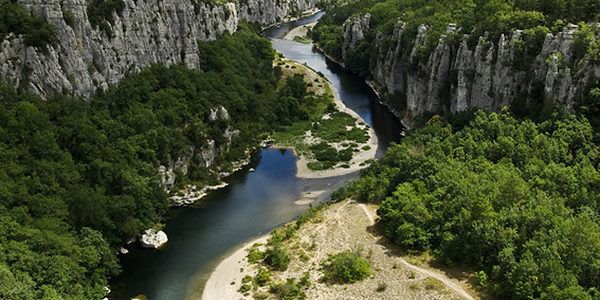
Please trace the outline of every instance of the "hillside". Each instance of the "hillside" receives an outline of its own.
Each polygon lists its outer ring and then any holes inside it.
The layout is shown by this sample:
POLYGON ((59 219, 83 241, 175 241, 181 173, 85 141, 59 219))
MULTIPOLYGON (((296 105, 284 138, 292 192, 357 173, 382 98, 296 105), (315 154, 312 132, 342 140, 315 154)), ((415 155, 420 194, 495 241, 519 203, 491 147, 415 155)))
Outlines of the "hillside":
POLYGON ((504 106, 509 106, 518 116, 546 117, 555 109, 584 112, 591 116, 598 110, 598 101, 590 96, 590 91, 596 88, 600 73, 598 66, 598 28, 595 23, 599 9, 596 1, 418 1, 389 0, 385 1, 352 1, 348 5, 334 6, 315 29, 313 37, 324 51, 344 62, 346 66, 368 79, 383 96, 383 101, 390 106, 409 128, 421 123, 433 114, 454 114, 480 109, 499 111, 504 106))

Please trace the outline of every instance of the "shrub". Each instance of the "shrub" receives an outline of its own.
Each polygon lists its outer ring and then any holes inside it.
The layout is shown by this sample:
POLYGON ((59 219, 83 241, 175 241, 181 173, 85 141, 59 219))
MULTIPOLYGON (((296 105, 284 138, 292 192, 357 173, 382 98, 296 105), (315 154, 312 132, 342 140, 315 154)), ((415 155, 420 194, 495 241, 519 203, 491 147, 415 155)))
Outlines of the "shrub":
POLYGON ((75 25, 75 18, 72 12, 72 11, 63 9, 62 14, 63 12, 63 18, 66 24, 72 27, 75 25))
POLYGON ((252 276, 248 275, 247 275, 243 277, 241 282, 243 283, 247 283, 252 281, 253 280, 252 276))
POLYGON ((295 279, 291 278, 284 282, 279 282, 274 284, 270 286, 270 290, 273 294, 277 295, 279 299, 286 300, 301 299, 305 299, 306 297, 305 293, 302 291, 301 287, 297 284, 295 279))
POLYGON ((125 7, 125 4, 123 0, 93 0, 88 4, 87 11, 90 23, 95 29, 96 27, 105 32, 108 36, 112 36, 112 31, 111 26, 114 22, 114 18, 113 13, 121 13, 125 7))
POLYGON ((358 253, 350 251, 345 251, 329 256, 322 264, 322 268, 324 275, 324 280, 337 283, 354 283, 362 280, 368 277, 371 273, 371 268, 369 262, 358 254, 358 253))
POLYGON ((297 226, 294 224, 289 224, 283 227, 277 228, 271 232, 271 236, 269 240, 269 244, 272 245, 278 244, 291 238, 294 236, 297 230, 297 226))
POLYGON ((302 288, 307 288, 311 286, 310 275, 310 273, 308 272, 304 272, 302 276, 299 281, 298 285, 302 288))
POLYGON ((263 286, 267 284, 271 279, 271 273, 268 269, 264 268, 260 268, 257 274, 254 279, 254 282, 259 286, 263 286))
POLYGON ((387 288, 387 283, 383 282, 380 282, 377 287, 376 290, 378 292, 384 292, 387 288))
POLYGON ((290 262, 290 256, 288 252, 284 247, 280 245, 273 246, 275 247, 270 248, 266 251, 265 256, 264 262, 270 267, 275 270, 281 271, 285 271, 288 267, 290 262))
POLYGON ((258 245, 254 245, 248 252, 247 257, 248 261, 252 264, 255 264, 261 261, 265 258, 265 253, 261 251, 258 249, 258 245))
POLYGON ((242 293, 240 294, 244 294, 246 293, 252 289, 252 285, 247 283, 243 284, 242 284, 239 289, 238 292, 242 293))

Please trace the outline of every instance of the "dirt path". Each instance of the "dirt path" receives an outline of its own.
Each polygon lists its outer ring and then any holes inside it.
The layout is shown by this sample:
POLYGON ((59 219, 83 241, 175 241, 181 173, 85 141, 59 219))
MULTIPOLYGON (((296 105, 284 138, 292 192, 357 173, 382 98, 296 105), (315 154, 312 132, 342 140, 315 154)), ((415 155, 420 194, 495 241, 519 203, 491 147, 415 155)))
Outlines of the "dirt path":
MULTIPOLYGON (((399 260, 405 267, 422 275, 428 276, 433 278, 443 283, 446 287, 450 289, 465 299, 472 300, 476 300, 460 286, 455 283, 447 277, 445 275, 411 264, 403 258, 399 258, 399 260)), ((359 206, 365 213, 372 226, 375 225, 376 216, 369 209, 365 204, 361 203, 360 202, 359 206)))

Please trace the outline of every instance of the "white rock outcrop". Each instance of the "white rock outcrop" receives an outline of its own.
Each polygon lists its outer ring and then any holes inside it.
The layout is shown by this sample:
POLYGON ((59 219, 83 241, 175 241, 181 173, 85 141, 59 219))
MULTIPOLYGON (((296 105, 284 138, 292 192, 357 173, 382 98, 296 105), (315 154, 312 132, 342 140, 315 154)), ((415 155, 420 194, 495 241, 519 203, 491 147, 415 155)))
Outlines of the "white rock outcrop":
POLYGON ((140 241, 142 246, 146 248, 150 248, 157 249, 159 248, 168 242, 168 238, 165 232, 161 230, 149 229, 145 231, 145 232, 142 236, 140 241))
MULTIPOLYGON (((430 53, 422 54, 429 31, 428 26, 422 25, 418 28, 417 36, 410 45, 405 45, 402 38, 407 29, 405 23, 399 19, 394 30, 388 34, 378 33, 375 44, 377 54, 370 66, 368 78, 379 93, 391 95, 387 104, 399 115, 406 126, 411 127, 415 117, 427 113, 456 113, 475 108, 498 111, 504 106, 509 106, 514 99, 544 98, 541 100, 571 110, 581 101, 588 83, 600 79, 600 66, 590 61, 573 68, 573 51, 574 37, 578 29, 578 25, 568 25, 563 31, 556 34, 548 34, 538 54, 530 60, 531 64, 527 69, 515 68, 521 58, 515 49, 523 43, 523 31, 517 30, 507 35, 502 35, 499 40, 493 41, 484 36, 480 37, 475 45, 468 46, 469 36, 461 31, 456 24, 449 24, 447 30, 430 53)), ((342 49, 352 49, 368 34, 370 15, 350 17, 344 24, 342 49)))
POLYGON ((119 81, 128 73, 137 71, 152 64, 184 64, 190 68, 200 68, 197 42, 215 39, 222 34, 235 32, 240 21, 255 22, 264 25, 275 23, 314 8, 318 0, 247 0, 216 5, 194 0, 124 0, 125 8, 120 12, 113 13, 114 22, 110 25, 111 35, 91 25, 88 15, 88 0, 17 0, 34 14, 43 17, 55 26, 58 34, 59 44, 42 49, 25 46, 23 37, 11 35, 0 41, 0 78, 14 83, 44 97, 59 92, 86 97, 119 81), (66 11, 73 17, 69 24, 64 20, 66 11))

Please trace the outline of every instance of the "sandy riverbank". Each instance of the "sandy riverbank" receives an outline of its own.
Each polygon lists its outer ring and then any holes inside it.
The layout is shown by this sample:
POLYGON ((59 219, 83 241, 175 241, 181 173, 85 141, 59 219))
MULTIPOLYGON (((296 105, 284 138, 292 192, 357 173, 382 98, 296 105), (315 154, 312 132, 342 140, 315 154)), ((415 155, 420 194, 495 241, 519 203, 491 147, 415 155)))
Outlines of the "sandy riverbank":
MULTIPOLYGON (((297 162, 297 177, 307 179, 324 178, 341 176, 354 173, 368 167, 368 161, 375 159, 378 151, 379 141, 373 128, 369 127, 368 131, 369 139, 366 145, 361 145, 361 148, 360 152, 354 154, 352 159, 349 163, 350 168, 343 168, 339 167, 332 169, 317 171, 312 170, 308 168, 308 161, 304 156, 298 155, 299 158, 297 162), (362 146, 368 146, 368 150, 363 150, 362 146)), ((334 95, 334 99, 337 109, 350 115, 360 122, 365 123, 365 120, 352 110, 346 106, 340 98, 337 91, 329 81, 327 81, 334 95)))
MULTIPOLYGON (((368 166, 367 161, 376 158, 379 142, 374 130, 368 127, 369 141, 361 146, 361 150, 365 146, 369 145, 369 150, 363 150, 354 154, 353 158, 349 163, 350 167, 319 171, 310 170, 307 165, 308 160, 300 155, 297 164, 297 177, 307 180, 332 179, 326 186, 318 189, 307 189, 301 198, 296 201, 296 205, 307 205, 328 198, 332 191, 348 180, 344 176, 348 175, 348 178, 362 169, 368 166)), ((256 267, 249 264, 246 258, 247 250, 256 243, 265 243, 269 236, 258 239, 245 244, 239 248, 232 254, 221 262, 213 272, 205 285, 202 296, 203 300, 224 299, 252 299, 252 297, 245 297, 238 292, 243 277, 248 274, 254 275, 257 271, 256 267)), ((366 123, 364 119, 344 104, 331 82, 325 80, 333 94, 335 103, 339 110, 350 115, 356 119, 358 123, 366 123)), ((285 38, 293 40, 295 36, 301 35, 303 30, 308 30, 302 26, 292 30, 285 38)), ((310 81, 321 77, 318 73, 307 66, 308 77, 310 81)))
POLYGON ((301 37, 299 38, 306 37, 310 28, 311 29, 319 22, 313 22, 302 26, 297 27, 291 30, 285 35, 283 39, 288 40, 293 40, 296 38, 301 37))
MULTIPOLYGON (((290 278, 299 278, 307 272, 310 276, 311 286, 305 291, 307 299, 461 299, 473 300, 479 298, 467 282, 466 276, 459 280, 450 276, 448 272, 431 267, 428 262, 400 254, 393 245, 380 236, 374 226, 377 218, 376 210, 378 206, 362 204, 349 199, 329 206, 322 211, 318 220, 304 224, 297 232, 294 238, 285 242, 285 246, 291 254, 292 259, 287 270, 282 272, 273 271, 272 281, 284 281, 290 278), (369 262, 373 270, 373 275, 362 281, 352 284, 341 285, 337 284, 332 285, 319 281, 322 275, 318 267, 327 256, 345 250, 359 251, 369 262), (299 253, 306 253, 304 260, 299 253)), ((222 262, 213 273, 206 286, 202 299, 206 300, 219 299, 252 299, 253 292, 245 296, 237 292, 241 285, 242 278, 247 275, 254 276, 259 266, 249 264, 246 257, 247 251, 254 243, 265 243, 268 237, 261 238, 246 244, 222 262)))
POLYGON ((254 244, 258 243, 262 244, 267 242, 268 238, 268 234, 267 236, 263 236, 246 243, 225 259, 218 265, 209 278, 203 291, 202 299, 207 300, 236 299, 240 299, 241 294, 237 293, 242 283, 242 279, 245 273, 250 271, 255 272, 255 267, 249 263, 246 257, 248 251, 254 244))
MULTIPOLYGON (((360 146, 369 146, 369 150, 362 150, 354 155, 352 160, 349 162, 350 168, 337 168, 320 171, 314 171, 308 168, 308 160, 303 156, 296 153, 299 158, 297 162, 297 177, 302 178, 309 179, 335 177, 350 174, 362 170, 368 166, 367 161, 371 160, 376 158, 379 142, 375 132, 372 128, 369 128, 369 140, 366 144, 360 146)), ((360 122, 366 123, 362 117, 346 106, 339 96, 338 92, 329 80, 325 80, 333 94, 336 106, 340 111, 350 115, 360 122)), ((308 30, 313 28, 319 22, 314 22, 294 28, 287 33, 284 37, 285 40, 293 40, 297 37, 303 37, 307 35, 308 30)), ((309 81, 320 77, 313 69, 307 67, 309 81)))

